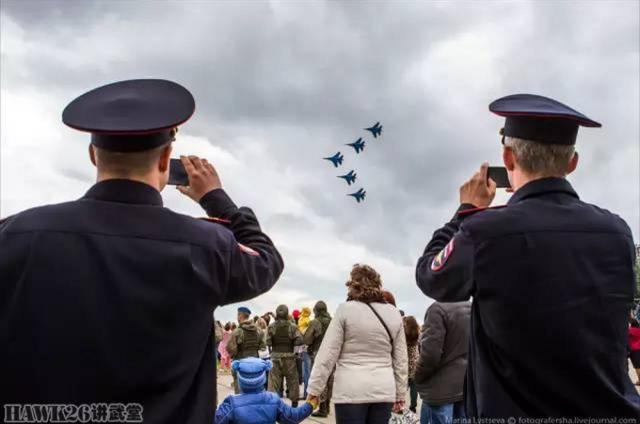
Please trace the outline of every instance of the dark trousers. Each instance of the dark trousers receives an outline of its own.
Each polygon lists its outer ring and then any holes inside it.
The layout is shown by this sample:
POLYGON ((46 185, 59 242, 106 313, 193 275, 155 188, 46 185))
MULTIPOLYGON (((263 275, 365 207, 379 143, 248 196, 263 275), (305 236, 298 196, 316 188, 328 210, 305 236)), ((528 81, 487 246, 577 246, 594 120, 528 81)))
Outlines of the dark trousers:
POLYGON ((392 403, 369 403, 365 404, 335 404, 336 422, 338 424, 388 424, 390 419, 393 405, 392 403))
POLYGON ((414 410, 417 408, 417 402, 418 394, 416 384, 414 380, 409 378, 408 383, 410 391, 410 409, 415 412, 414 410))
POLYGON ((302 360, 300 355, 296 355, 296 365, 298 377, 299 381, 298 380, 299 385, 303 384, 304 380, 303 379, 303 367, 302 360))

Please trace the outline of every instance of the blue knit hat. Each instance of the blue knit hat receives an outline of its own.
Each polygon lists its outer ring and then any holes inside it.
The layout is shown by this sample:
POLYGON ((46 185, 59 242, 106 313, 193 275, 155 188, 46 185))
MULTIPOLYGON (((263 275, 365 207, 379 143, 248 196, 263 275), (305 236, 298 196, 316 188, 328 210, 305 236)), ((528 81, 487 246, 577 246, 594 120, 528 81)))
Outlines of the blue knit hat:
POLYGON ((253 357, 232 361, 232 370, 236 372, 239 386, 242 393, 254 393, 264 390, 267 379, 265 373, 272 369, 272 362, 253 357))

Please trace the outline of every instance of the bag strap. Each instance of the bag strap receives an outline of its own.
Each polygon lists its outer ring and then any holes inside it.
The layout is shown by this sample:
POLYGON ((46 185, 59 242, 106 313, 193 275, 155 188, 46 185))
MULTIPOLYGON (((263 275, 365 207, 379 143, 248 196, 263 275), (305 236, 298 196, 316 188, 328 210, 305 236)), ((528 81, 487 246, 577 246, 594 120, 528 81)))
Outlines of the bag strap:
POLYGON ((390 339, 390 341, 392 348, 392 352, 393 350, 394 344, 394 340, 392 335, 388 327, 377 311, 368 303, 365 303, 372 311, 376 316, 385 329, 390 339))

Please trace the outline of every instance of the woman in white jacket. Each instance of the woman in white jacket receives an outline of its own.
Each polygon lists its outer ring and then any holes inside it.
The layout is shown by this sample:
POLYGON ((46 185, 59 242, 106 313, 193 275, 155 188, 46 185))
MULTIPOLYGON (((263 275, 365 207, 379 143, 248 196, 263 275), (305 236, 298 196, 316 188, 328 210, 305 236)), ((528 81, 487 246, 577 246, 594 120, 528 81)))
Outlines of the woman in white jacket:
POLYGON ((328 328, 316 357, 309 381, 308 393, 310 397, 320 397, 330 375, 335 370, 333 397, 337 424, 387 424, 392 410, 399 411, 403 409, 407 386, 408 362, 403 322, 398 310, 383 299, 382 284, 379 274, 370 266, 355 264, 348 282, 348 301, 339 306, 328 328))

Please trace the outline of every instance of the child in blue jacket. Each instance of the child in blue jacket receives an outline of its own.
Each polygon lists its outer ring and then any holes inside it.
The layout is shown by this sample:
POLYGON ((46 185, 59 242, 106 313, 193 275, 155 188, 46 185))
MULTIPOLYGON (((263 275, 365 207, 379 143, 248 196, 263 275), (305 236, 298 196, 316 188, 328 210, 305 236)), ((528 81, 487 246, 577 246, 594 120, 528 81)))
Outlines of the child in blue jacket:
POLYGON ((281 424, 298 424, 311 414, 315 406, 308 402, 299 407, 295 408, 288 405, 275 393, 265 391, 266 374, 272 367, 272 362, 252 357, 232 362, 232 368, 237 374, 237 379, 241 394, 228 396, 218 408, 215 417, 215 424, 273 424, 277 422, 281 424))

